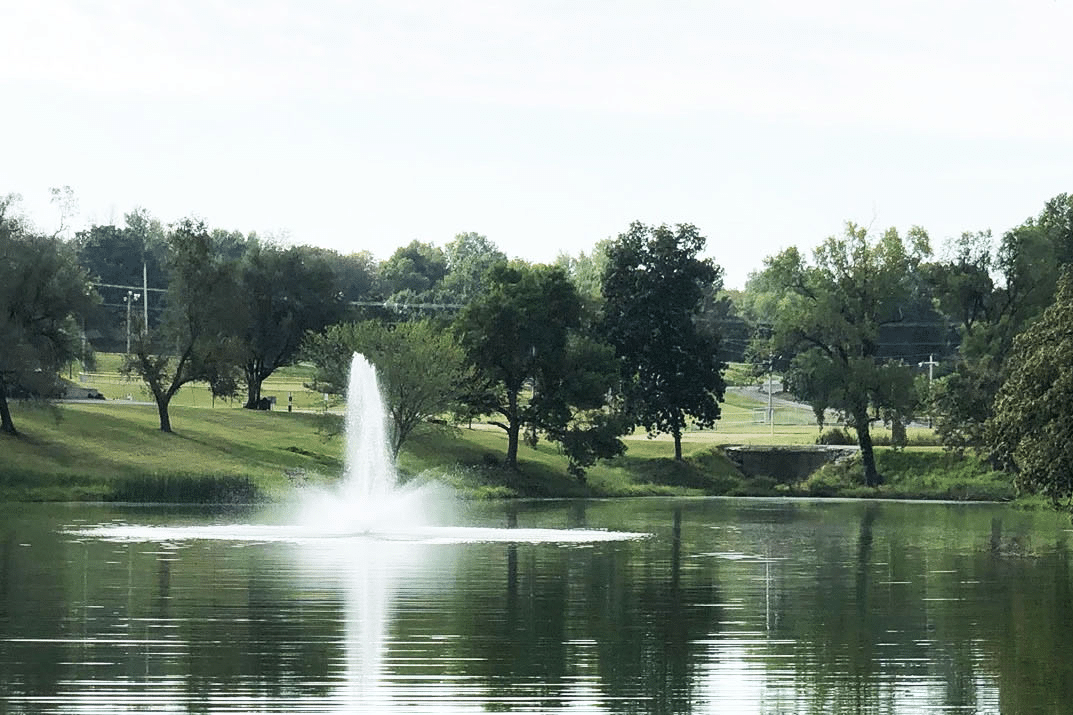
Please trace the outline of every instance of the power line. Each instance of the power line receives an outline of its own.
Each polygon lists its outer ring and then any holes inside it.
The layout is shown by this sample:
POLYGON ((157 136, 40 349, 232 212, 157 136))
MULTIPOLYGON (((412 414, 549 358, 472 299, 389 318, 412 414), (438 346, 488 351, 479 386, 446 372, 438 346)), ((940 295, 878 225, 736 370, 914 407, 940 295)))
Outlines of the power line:
POLYGON ((125 290, 131 290, 137 292, 148 291, 164 293, 168 291, 165 289, 146 287, 139 285, 136 286, 111 284, 96 282, 91 282, 88 284, 99 287, 111 288, 125 290))

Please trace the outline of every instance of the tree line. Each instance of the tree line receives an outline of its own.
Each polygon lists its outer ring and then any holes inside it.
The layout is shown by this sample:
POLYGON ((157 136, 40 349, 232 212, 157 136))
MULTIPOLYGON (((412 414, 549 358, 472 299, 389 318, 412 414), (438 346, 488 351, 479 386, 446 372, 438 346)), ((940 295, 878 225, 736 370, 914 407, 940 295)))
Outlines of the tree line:
POLYGON ((615 238, 598 242, 591 250, 541 266, 510 259, 483 235, 460 234, 442 248, 416 240, 380 262, 367 252, 346 254, 215 229, 194 218, 165 226, 140 209, 125 216, 123 226, 95 225, 69 239, 43 235, 18 214, 16 197, 0 199, 0 406, 3 431, 15 435, 7 398, 48 392, 48 383, 64 364, 122 344, 127 373, 145 382, 158 407, 161 431, 171 431, 168 403, 185 383, 204 380, 221 397, 243 392, 247 408, 263 407, 261 384, 279 368, 303 358, 315 365, 314 389, 341 394, 351 351, 363 352, 377 365, 390 405, 396 453, 412 430, 431 419, 485 417, 507 433, 506 465, 516 466, 520 444, 546 438, 558 444, 579 477, 595 460, 623 453, 622 436, 636 428, 672 436, 678 460, 685 429, 712 426, 719 417, 727 359, 746 360, 758 375, 776 371, 789 392, 812 405, 822 429, 830 410, 857 434, 866 485, 878 484, 870 431, 878 423, 890 426, 897 442, 911 420, 928 417, 949 449, 976 449, 1016 475, 1022 485, 1045 489, 1056 499, 1073 495, 1067 467, 1073 459, 1057 453, 1068 410, 1061 394, 1071 359, 1064 337, 1073 289, 1065 273, 1073 258, 1073 198, 1063 193, 1047 202, 1040 213, 996 238, 989 231, 967 232, 934 250, 924 229, 874 231, 851 222, 808 255, 794 247, 767 258, 741 291, 723 291, 721 267, 704 254, 707 240, 694 225, 632 225, 615 238), (919 365, 934 366, 930 380, 919 365))

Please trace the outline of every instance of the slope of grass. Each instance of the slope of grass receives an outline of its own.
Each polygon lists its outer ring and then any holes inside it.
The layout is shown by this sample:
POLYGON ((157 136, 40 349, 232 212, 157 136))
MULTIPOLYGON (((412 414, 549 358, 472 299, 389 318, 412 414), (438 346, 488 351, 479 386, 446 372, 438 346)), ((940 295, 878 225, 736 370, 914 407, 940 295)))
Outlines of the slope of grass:
POLYGON ((50 410, 15 407, 15 421, 23 436, 16 438, 4 437, 0 443, 5 462, 0 469, 0 490, 10 499, 148 498, 158 484, 162 500, 174 500, 175 495, 186 490, 191 496, 180 501, 220 501, 229 484, 236 490, 235 499, 269 498, 285 489, 296 475, 323 473, 338 474, 341 470, 341 444, 326 442, 316 433, 314 415, 185 408, 172 408, 174 435, 159 432, 156 407, 105 403, 78 404, 50 410))
MULTIPOLYGON (((0 498, 10 500, 52 500, 111 499, 141 501, 221 502, 280 499, 299 484, 332 482, 342 475, 342 438, 325 438, 324 423, 339 417, 312 414, 176 407, 171 411, 175 434, 159 433, 156 407, 106 402, 41 409, 15 405, 15 422, 23 433, 21 438, 0 437, 0 498)), ((769 434, 721 430, 687 433, 683 446, 685 461, 675 463, 669 438, 646 439, 643 434, 630 438, 627 455, 591 467, 583 481, 567 475, 567 462, 553 443, 521 448, 519 470, 507 470, 502 463, 507 441, 504 432, 484 424, 471 429, 429 429, 413 436, 398 459, 399 472, 403 479, 437 479, 472 497, 590 497, 666 495, 784 495, 989 499, 1009 499, 1014 495, 1007 475, 994 473, 978 461, 927 448, 897 452, 881 449, 877 453, 886 482, 877 490, 860 486, 858 465, 830 466, 797 485, 780 485, 770 478, 745 479, 721 452, 721 443, 811 444, 816 427, 807 427, 808 437, 783 434, 774 441, 769 434)))

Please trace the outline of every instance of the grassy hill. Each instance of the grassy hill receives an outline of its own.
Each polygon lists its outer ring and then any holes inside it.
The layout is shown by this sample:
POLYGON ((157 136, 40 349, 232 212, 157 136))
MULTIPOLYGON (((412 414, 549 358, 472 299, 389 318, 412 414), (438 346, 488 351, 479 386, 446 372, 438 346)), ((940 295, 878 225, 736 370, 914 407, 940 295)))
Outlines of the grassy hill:
MULTIPOLYGON (((155 406, 102 402, 48 408, 16 406, 14 416, 23 436, 0 438, 4 466, 0 467, 0 496, 8 500, 55 500, 110 499, 137 501, 241 501, 285 498, 286 493, 307 483, 330 483, 340 478, 343 470, 342 437, 326 437, 325 418, 311 413, 255 412, 238 409, 173 408, 173 435, 159 432, 155 406)), ((436 478, 471 496, 610 496, 664 494, 701 494, 722 491, 738 477, 734 466, 712 447, 695 443, 685 464, 674 464, 665 457, 669 444, 637 441, 629 456, 592 469, 584 483, 566 474, 566 461, 550 443, 524 449, 519 471, 505 470, 498 464, 505 449, 505 437, 495 428, 455 429, 432 428, 415 436, 400 456, 398 467, 403 479, 436 478)))
MULTIPOLYGON (((309 366, 286 368, 265 382, 264 395, 278 395, 276 411, 254 412, 241 409, 242 401, 213 400, 206 385, 187 385, 175 398, 171 412, 174 434, 160 433, 156 411, 138 383, 127 382, 118 372, 119 356, 101 355, 96 372, 73 378, 102 392, 109 400, 44 408, 16 403, 13 413, 21 438, 0 437, 0 498, 8 500, 101 500, 198 502, 279 500, 306 484, 325 484, 338 480, 343 473, 342 438, 326 436, 338 428, 338 416, 325 411, 325 398, 304 388, 312 375, 309 366), (286 411, 288 393, 293 396, 294 412, 286 411)), ((722 444, 811 445, 819 432, 810 409, 777 400, 775 426, 766 423, 767 397, 747 388, 728 392, 721 419, 714 430, 688 432, 683 439, 684 463, 673 462, 673 445, 667 436, 648 439, 643 433, 629 437, 627 455, 592 467, 583 482, 569 476, 556 446, 542 441, 535 448, 523 447, 517 472, 500 466, 507 444, 503 431, 481 423, 453 429, 431 427, 413 436, 398 458, 401 479, 436 479, 471 497, 581 497, 726 494, 751 495, 787 494, 943 498, 1013 498, 1007 476, 991 472, 976 460, 922 447, 904 452, 878 450, 879 468, 889 479, 878 491, 858 486, 853 464, 825 469, 800 484, 778 484, 767 478, 745 479, 721 452, 722 444)), ((910 443, 934 443, 929 430, 910 430, 910 443)), ((890 437, 877 429, 877 444, 890 437)))

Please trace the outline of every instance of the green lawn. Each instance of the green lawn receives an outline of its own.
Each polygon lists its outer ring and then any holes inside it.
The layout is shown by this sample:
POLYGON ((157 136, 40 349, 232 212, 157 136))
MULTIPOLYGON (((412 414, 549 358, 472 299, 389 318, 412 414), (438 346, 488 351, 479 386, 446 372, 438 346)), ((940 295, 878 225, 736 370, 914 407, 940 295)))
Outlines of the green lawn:
MULTIPOLYGON (((128 380, 120 371, 124 356, 114 353, 101 353, 96 356, 97 365, 94 372, 79 373, 76 368, 69 372, 70 379, 81 386, 96 389, 108 400, 123 400, 137 402, 149 402, 153 399, 145 384, 138 379, 128 380)), ((262 396, 267 397, 276 397, 276 410, 286 410, 289 403, 296 410, 322 410, 325 406, 324 395, 308 390, 305 385, 311 382, 314 368, 307 363, 277 369, 262 385, 262 396)), ((222 400, 214 399, 207 383, 195 382, 184 386, 173 399, 172 405, 191 407, 211 407, 215 409, 241 408, 245 402, 244 393, 232 400, 222 400)), ((338 402, 337 398, 329 396, 328 405, 335 406, 338 402)))
MULTIPOLYGON (((188 385, 178 394, 171 410, 174 434, 159 433, 156 406, 135 403, 146 398, 136 383, 124 382, 118 371, 120 356, 101 355, 97 372, 85 381, 111 397, 131 395, 133 400, 120 399, 44 409, 14 404, 14 416, 22 438, 0 437, 0 499, 122 499, 136 501, 220 501, 282 498, 300 484, 335 481, 343 474, 342 438, 324 436, 338 426, 339 415, 325 413, 323 397, 303 388, 312 374, 309 366, 286 368, 266 382, 265 394, 293 392, 296 411, 287 413, 284 399, 273 412, 239 410, 241 403, 213 402, 205 385, 188 385)), ((983 465, 932 449, 878 450, 881 471, 891 479, 877 491, 859 487, 853 467, 827 470, 798 485, 776 484, 772 479, 745 479, 721 453, 722 444, 812 445, 819 432, 809 409, 779 407, 774 427, 764 423, 766 401, 731 391, 723 405, 723 417, 712 430, 687 431, 683 440, 684 463, 673 462, 673 443, 666 434, 650 439, 642 432, 627 437, 627 455, 592 467, 582 481, 567 475, 566 460, 551 442, 521 448, 518 472, 501 467, 507 439, 501 429, 481 423, 455 429, 430 428, 413 436, 399 456, 398 467, 402 479, 436 478, 473 497, 614 496, 733 494, 808 494, 817 495, 1011 498, 1009 478, 989 472, 983 465)), ((930 430, 910 429, 910 444, 934 443, 930 430)), ((890 438, 882 428, 873 433, 878 444, 890 438)))

